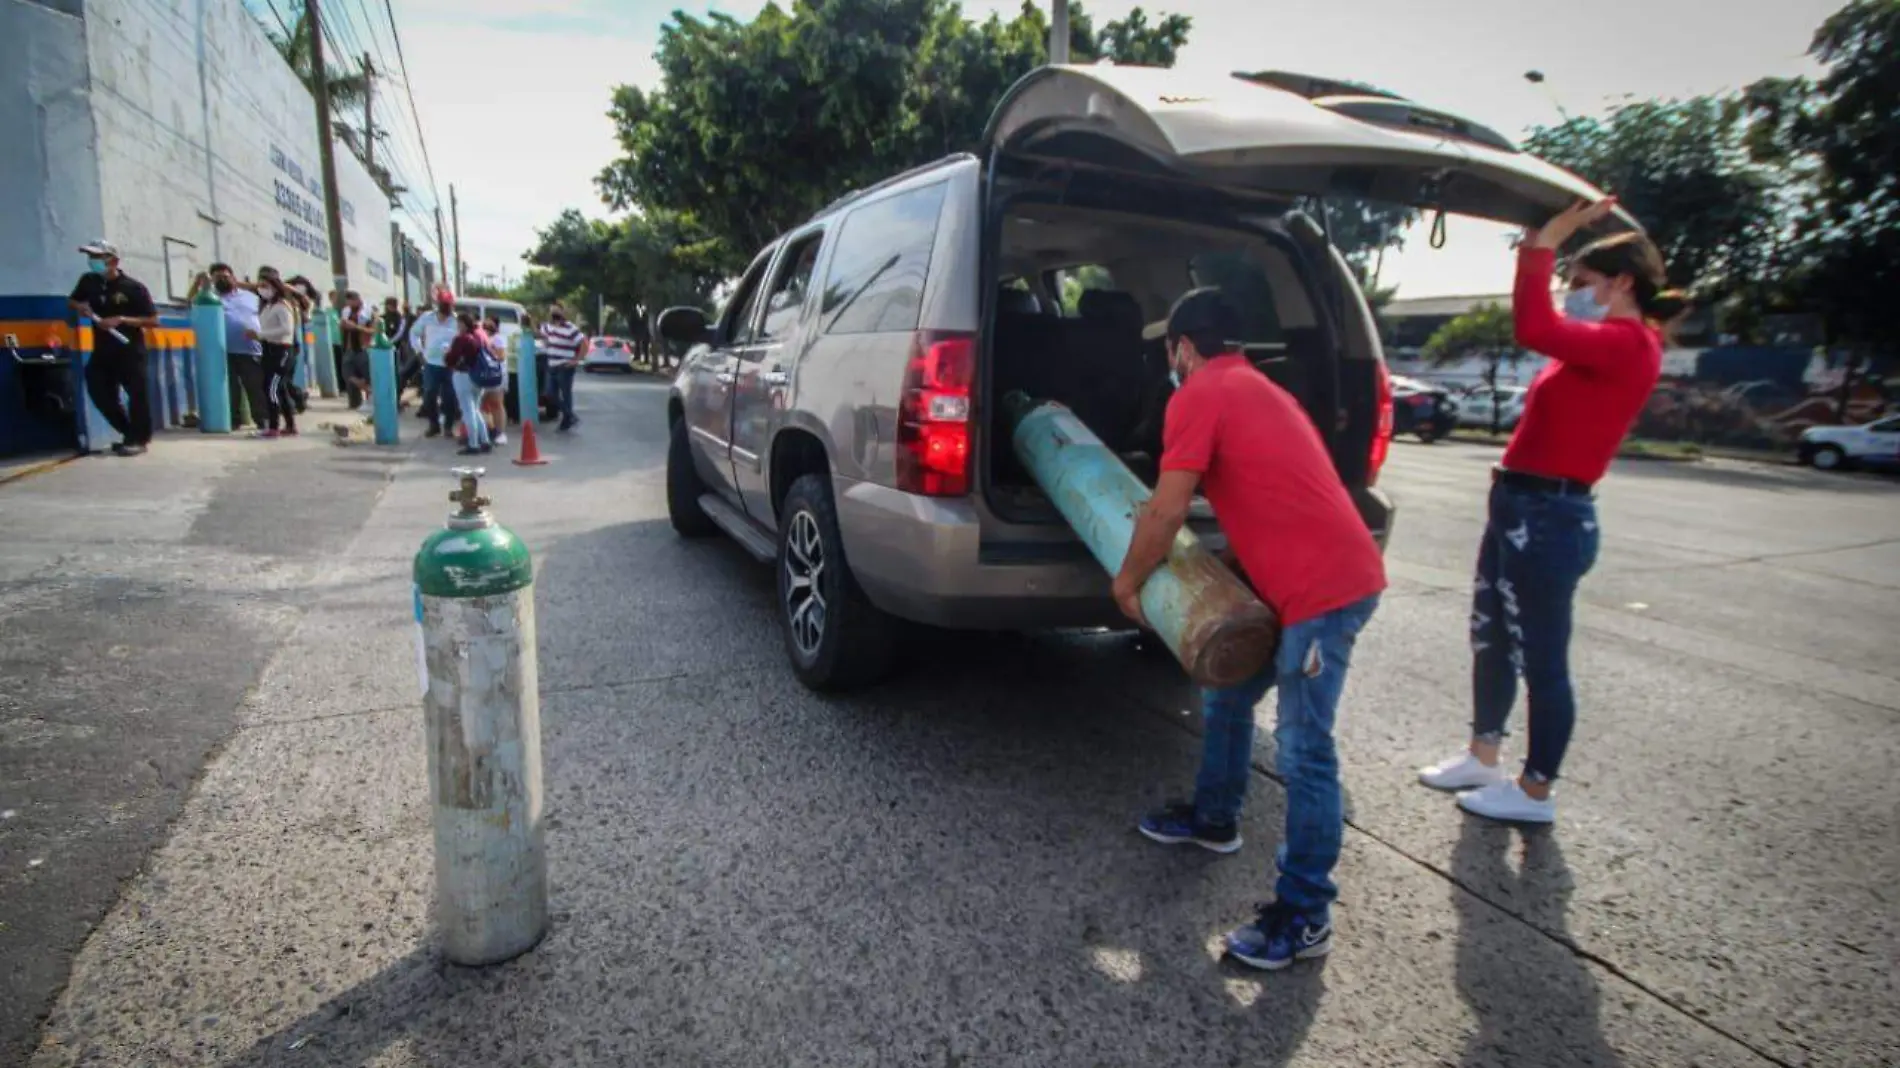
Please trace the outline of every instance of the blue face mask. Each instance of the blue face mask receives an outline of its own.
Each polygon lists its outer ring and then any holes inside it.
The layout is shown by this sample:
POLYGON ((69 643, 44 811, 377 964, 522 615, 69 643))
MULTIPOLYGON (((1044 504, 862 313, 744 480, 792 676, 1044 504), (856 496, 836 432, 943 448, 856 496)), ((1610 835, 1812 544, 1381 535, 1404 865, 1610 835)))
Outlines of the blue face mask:
POLYGON ((106 260, 102 258, 92 257, 87 260, 88 269, 91 273, 103 275, 108 271, 108 264, 106 260))
POLYGON ((1600 322, 1608 316, 1609 308, 1596 299, 1593 286, 1570 290, 1564 301, 1564 312, 1567 317, 1575 320, 1587 322, 1600 322))

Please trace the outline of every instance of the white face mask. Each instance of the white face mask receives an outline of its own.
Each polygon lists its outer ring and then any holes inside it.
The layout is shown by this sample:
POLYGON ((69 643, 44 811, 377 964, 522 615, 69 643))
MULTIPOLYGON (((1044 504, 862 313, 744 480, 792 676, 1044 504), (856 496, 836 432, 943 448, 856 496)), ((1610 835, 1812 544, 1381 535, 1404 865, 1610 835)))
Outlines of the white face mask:
POLYGON ((1183 377, 1178 365, 1178 344, 1169 348, 1168 353, 1169 379, 1174 389, 1179 390, 1183 382, 1183 377))
POLYGON ((275 289, 269 286, 260 286, 257 292, 259 296, 266 300, 272 299, 276 293, 275 289))
POLYGON ((1567 317, 1575 320, 1587 322, 1600 322, 1608 316, 1609 308, 1597 300, 1594 294, 1594 287, 1587 286, 1569 291, 1564 300, 1564 312, 1567 317))

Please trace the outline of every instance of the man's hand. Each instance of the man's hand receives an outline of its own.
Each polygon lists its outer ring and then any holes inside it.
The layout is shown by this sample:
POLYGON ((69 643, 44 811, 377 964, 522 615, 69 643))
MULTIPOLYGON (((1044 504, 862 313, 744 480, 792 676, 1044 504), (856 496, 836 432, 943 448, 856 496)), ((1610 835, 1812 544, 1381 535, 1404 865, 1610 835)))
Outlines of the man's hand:
POLYGON ((1120 610, 1131 620, 1144 627, 1150 627, 1140 602, 1141 583, 1124 573, 1117 575, 1113 583, 1113 596, 1120 610))
POLYGON ((109 329, 118 327, 123 321, 122 317, 111 316, 94 319, 97 327, 109 329))

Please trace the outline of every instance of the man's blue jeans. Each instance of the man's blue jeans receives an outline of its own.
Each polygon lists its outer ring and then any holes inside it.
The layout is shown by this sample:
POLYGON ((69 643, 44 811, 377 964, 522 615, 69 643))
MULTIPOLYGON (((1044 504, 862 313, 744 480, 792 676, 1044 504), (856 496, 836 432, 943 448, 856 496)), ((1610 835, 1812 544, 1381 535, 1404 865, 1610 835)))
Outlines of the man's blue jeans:
POLYGON ((422 383, 423 411, 429 419, 431 426, 448 430, 452 428, 459 410, 459 403, 454 392, 452 372, 445 366, 425 363, 422 368, 422 383))
POLYGON ((553 398, 561 415, 561 423, 563 427, 570 425, 575 421, 574 406, 574 384, 577 370, 572 364, 564 367, 552 367, 550 371, 553 398))
POLYGON ((1518 675, 1523 677, 1529 700, 1529 745, 1524 775, 1533 782, 1556 780, 1575 724, 1576 709, 1568 662, 1576 590, 1598 555, 1599 533, 1594 502, 1589 496, 1565 496, 1495 483, 1490 494, 1488 523, 1483 535, 1475 579, 1470 627, 1473 654, 1474 738, 1493 743, 1500 741, 1516 698, 1518 675))
POLYGON ((1270 688, 1278 688, 1276 727, 1277 769, 1288 791, 1284 839, 1277 855, 1276 899, 1297 908, 1317 922, 1324 920, 1338 891, 1330 876, 1341 852, 1344 813, 1334 737, 1335 716, 1357 637, 1373 615, 1380 599, 1374 596, 1284 629, 1275 662, 1252 679, 1229 689, 1204 691, 1205 728, 1203 758, 1195 793, 1196 818, 1204 823, 1227 826, 1237 823, 1249 781, 1255 728, 1253 710, 1270 688))

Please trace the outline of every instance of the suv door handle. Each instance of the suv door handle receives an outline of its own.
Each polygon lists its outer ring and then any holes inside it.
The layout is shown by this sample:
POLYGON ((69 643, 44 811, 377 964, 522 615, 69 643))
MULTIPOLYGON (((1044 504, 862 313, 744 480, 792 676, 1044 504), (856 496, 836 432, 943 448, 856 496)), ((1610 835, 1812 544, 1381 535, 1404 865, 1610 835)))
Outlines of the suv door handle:
POLYGON ((784 386, 789 384, 789 376, 786 372, 771 371, 761 373, 758 378, 762 384, 769 386, 784 386))

